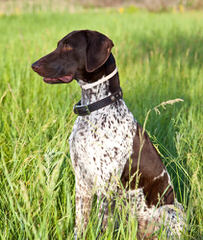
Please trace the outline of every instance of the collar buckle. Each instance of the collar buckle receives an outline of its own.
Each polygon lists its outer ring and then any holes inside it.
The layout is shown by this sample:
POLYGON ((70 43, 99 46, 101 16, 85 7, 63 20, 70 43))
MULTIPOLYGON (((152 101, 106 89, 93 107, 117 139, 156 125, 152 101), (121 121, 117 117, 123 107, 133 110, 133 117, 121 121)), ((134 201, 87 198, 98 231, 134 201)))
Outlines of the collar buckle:
POLYGON ((74 106, 73 110, 75 114, 82 116, 89 115, 91 114, 91 110, 90 112, 88 105, 80 105, 81 102, 79 101, 80 102, 75 105, 74 106))

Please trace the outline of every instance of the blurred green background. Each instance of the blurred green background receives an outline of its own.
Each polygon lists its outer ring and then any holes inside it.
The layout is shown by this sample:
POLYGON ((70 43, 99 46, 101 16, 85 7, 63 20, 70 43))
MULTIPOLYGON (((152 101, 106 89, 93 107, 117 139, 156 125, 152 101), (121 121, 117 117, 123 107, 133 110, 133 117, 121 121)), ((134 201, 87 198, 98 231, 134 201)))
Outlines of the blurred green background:
MULTIPOLYGON (((100 31, 109 36, 114 43, 113 53, 116 59, 125 101, 139 123, 143 125, 147 112, 151 111, 146 127, 151 139, 158 150, 170 174, 179 201, 183 204, 186 214, 188 227, 181 239, 202 239, 203 199, 203 158, 203 96, 203 21, 202 0, 192 1, 107 1, 58 1, 52 0, 38 1, 15 1, 0 1, 0 79, 1 83, 0 90, 0 239, 73 239, 74 220, 75 216, 74 176, 69 153, 68 139, 76 116, 72 113, 72 107, 80 98, 80 90, 76 82, 66 85, 59 85, 51 86, 43 83, 42 78, 32 71, 30 66, 33 62, 54 49, 58 41, 72 30, 83 29, 90 29, 100 31), (178 97, 185 101, 169 105, 164 108, 160 107, 160 115, 154 111, 154 107, 161 103, 178 97)), ((137 225, 136 219, 132 218, 128 223, 125 219, 126 212, 119 212, 121 219, 117 234, 113 236, 115 221, 110 220, 106 231, 101 239, 136 239, 137 225)), ((92 214, 84 239, 96 239, 99 229, 99 220, 95 209, 92 214)), ((162 235, 158 239, 165 239, 162 235)))

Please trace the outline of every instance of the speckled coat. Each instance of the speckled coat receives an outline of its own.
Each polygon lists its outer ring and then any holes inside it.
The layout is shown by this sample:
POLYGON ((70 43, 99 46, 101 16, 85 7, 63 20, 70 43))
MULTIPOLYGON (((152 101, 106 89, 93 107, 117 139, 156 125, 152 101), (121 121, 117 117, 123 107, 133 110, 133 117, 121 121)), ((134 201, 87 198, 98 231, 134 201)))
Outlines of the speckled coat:
MULTIPOLYGON (((117 187, 115 181, 121 177, 122 171, 127 160, 130 156, 132 152, 133 136, 136 130, 136 122, 132 114, 130 113, 123 100, 119 100, 119 101, 96 111, 87 116, 79 116, 75 122, 72 133, 69 140, 70 146, 70 152, 73 165, 75 170, 76 182, 76 212, 79 217, 78 221, 82 220, 80 215, 84 215, 82 205, 82 201, 86 202, 81 195, 82 192, 85 198, 91 198, 94 193, 100 194, 101 193, 105 195, 111 191, 116 191, 117 187)), ((108 81, 93 88, 94 89, 83 90, 81 104, 87 104, 92 103, 105 97, 110 95, 108 81)), ((89 211, 89 209, 84 209, 84 211, 89 211)), ((80 85, 84 84, 81 80, 80 85)))
MULTIPOLYGON (((70 152, 73 166, 75 170, 76 186, 76 226, 81 228, 81 225, 86 226, 91 207, 92 197, 96 193, 99 198, 103 196, 110 200, 112 192, 118 192, 122 172, 127 161, 131 156, 133 152, 133 140, 137 130, 137 123, 132 114, 127 107, 122 98, 119 101, 104 108, 98 110, 86 116, 79 116, 76 120, 69 140, 70 146, 70 152)), ((172 205, 166 205, 158 208, 154 206, 148 207, 145 202, 145 199, 142 188, 128 191, 126 197, 133 203, 132 210, 132 214, 135 214, 138 218, 140 230, 140 239, 146 239, 142 236, 149 236, 160 228, 163 223, 166 227, 167 236, 178 236, 183 226, 183 219, 182 208, 180 204, 172 205), (181 221, 177 221, 177 218, 181 219, 181 221), (179 209, 177 212, 175 209, 179 209)), ((108 82, 98 85, 91 89, 82 90, 82 98, 81 103, 84 105, 92 103, 105 97, 110 95, 108 82)), ((168 174, 165 168, 157 178, 161 178, 165 173, 168 174)), ((86 83, 79 81, 80 86, 86 83)), ((107 213, 104 217, 106 223, 107 213)), ((120 191, 121 196, 124 193, 120 191)), ((104 203, 101 207, 105 207, 104 203)), ((157 239, 155 237, 149 239, 157 239)))

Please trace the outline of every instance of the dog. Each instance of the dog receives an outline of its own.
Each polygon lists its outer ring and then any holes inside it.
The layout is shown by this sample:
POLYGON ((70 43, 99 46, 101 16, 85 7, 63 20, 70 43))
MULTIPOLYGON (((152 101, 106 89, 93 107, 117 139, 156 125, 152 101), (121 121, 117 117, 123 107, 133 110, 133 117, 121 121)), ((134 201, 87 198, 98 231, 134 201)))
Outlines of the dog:
POLYGON ((184 212, 181 204, 176 201, 174 190, 171 183, 169 175, 157 151, 151 142, 148 135, 137 122, 127 107, 123 99, 119 80, 119 76, 114 57, 111 50, 114 45, 112 41, 105 35, 96 31, 86 30, 80 30, 71 32, 59 41, 55 50, 32 64, 32 69, 43 77, 44 82, 51 84, 68 83, 75 79, 81 87, 82 95, 81 100, 74 107, 74 111, 78 116, 74 124, 72 132, 69 139, 71 160, 75 171, 76 199, 76 231, 78 234, 83 232, 87 225, 93 197, 95 193, 98 199, 102 199, 100 206, 100 213, 103 218, 102 225, 104 229, 107 223, 109 214, 108 205, 112 200, 115 194, 122 196, 125 194, 126 201, 134 205, 131 208, 133 214, 137 217, 138 223, 138 239, 158 239, 155 233, 163 226, 168 238, 178 239, 184 227, 184 212))

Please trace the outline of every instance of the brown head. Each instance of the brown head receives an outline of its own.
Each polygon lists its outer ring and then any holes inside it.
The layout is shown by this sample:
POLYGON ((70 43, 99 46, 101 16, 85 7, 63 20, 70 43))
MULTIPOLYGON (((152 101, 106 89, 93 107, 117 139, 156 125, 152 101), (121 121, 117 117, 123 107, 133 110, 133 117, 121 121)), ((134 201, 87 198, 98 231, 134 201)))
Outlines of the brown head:
POLYGON ((71 32, 58 42, 57 47, 54 51, 36 61, 36 62, 32 64, 32 69, 44 78, 43 78, 46 83, 54 84, 59 83, 68 83, 75 79, 80 79, 84 81, 91 82, 96 80, 101 77, 103 73, 100 73, 99 69, 103 66, 110 56, 112 47, 114 46, 112 41, 106 36, 100 33, 95 31, 85 30, 71 32))

